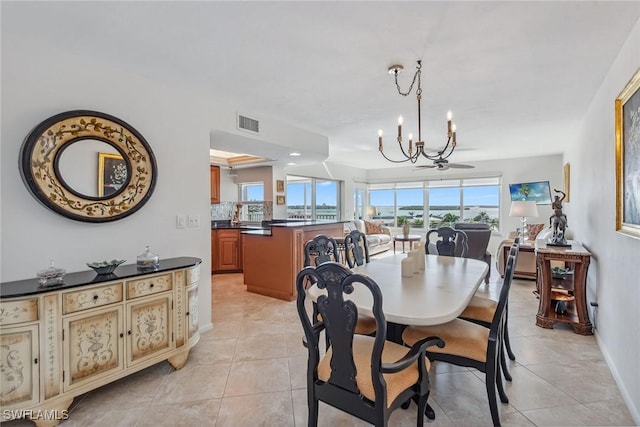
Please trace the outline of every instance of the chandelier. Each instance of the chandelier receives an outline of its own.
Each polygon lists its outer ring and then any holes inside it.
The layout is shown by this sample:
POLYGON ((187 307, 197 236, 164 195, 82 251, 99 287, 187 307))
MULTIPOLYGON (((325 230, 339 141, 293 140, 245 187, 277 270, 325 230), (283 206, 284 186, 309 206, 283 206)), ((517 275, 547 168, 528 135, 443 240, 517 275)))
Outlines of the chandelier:
POLYGON ((421 155, 430 160, 434 161, 435 166, 441 167, 449 162, 446 160, 454 152, 456 145, 456 126, 452 122, 452 111, 447 112, 447 139, 445 147, 433 154, 428 154, 425 150, 425 143, 422 138, 421 131, 421 100, 422 96, 421 79, 421 60, 418 60, 416 70, 411 84, 407 92, 402 92, 398 80, 398 75, 405 68, 401 65, 392 65, 389 69, 389 73, 394 75, 396 86, 399 94, 403 96, 409 95, 417 81, 416 97, 418 104, 418 140, 414 142, 412 133, 408 135, 408 146, 406 150, 403 144, 402 129, 403 119, 401 115, 398 120, 398 128, 397 141, 401 152, 405 158, 400 160, 395 160, 388 157, 383 151, 382 130, 378 131, 379 150, 383 157, 387 160, 394 163, 402 163, 408 161, 415 164, 421 155))

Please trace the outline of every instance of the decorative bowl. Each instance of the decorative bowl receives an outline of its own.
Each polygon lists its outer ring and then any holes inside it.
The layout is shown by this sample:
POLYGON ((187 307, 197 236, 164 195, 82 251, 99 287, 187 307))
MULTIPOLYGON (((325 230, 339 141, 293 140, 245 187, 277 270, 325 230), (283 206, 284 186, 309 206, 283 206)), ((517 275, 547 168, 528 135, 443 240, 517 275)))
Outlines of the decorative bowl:
POLYGON ((110 260, 112 261, 107 261, 88 263, 86 265, 94 270, 98 275, 102 275, 109 274, 113 273, 118 266, 127 260, 110 260))

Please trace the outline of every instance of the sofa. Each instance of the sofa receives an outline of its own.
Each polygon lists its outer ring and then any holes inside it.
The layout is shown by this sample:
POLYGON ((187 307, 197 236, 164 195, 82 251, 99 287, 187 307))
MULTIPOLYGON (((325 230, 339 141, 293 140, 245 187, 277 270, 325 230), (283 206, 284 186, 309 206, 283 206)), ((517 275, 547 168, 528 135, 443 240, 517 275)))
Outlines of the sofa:
MULTIPOLYGON (((534 251, 521 251, 519 253, 514 274, 514 277, 521 278, 532 279, 536 279, 536 259, 534 251)), ((529 224, 527 227, 527 240, 524 245, 534 248, 536 239, 548 240, 553 233, 553 229, 545 224, 529 224)), ((518 235, 517 230, 508 234, 507 238, 500 243, 496 255, 496 267, 501 276, 504 276, 504 245, 510 246, 518 235)), ((566 239, 573 239, 573 232, 568 228, 565 232, 566 239)), ((563 263, 557 262, 558 266, 563 263)))
POLYGON ((345 224, 345 234, 356 229, 361 232, 365 233, 370 255, 374 255, 385 251, 391 248, 392 239, 390 229, 379 222, 375 221, 368 221, 356 219, 345 224))

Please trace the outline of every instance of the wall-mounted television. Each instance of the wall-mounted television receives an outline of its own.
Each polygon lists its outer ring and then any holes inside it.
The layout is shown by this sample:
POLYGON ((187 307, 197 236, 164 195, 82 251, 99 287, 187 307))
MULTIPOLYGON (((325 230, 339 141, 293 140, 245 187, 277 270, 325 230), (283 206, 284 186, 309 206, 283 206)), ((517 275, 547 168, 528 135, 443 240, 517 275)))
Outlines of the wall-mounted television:
POLYGON ((511 201, 534 201, 538 204, 551 204, 551 194, 549 181, 541 181, 537 182, 533 182, 509 184, 509 186, 511 201))

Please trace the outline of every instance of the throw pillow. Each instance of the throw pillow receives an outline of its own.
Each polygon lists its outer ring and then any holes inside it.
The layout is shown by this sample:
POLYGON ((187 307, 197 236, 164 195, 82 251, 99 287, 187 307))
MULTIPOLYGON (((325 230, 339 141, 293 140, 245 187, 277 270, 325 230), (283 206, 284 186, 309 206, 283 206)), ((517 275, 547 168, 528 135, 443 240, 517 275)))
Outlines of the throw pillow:
POLYGON ((545 228, 545 224, 528 224, 527 227, 527 231, 528 239, 532 241, 535 240, 536 236, 545 228))
POLYGON ((365 221, 365 232, 367 235, 372 234, 383 234, 382 223, 379 221, 374 222, 370 221, 365 221))

